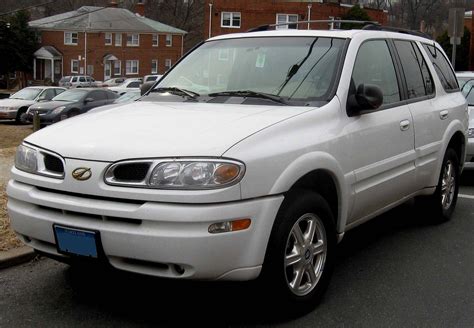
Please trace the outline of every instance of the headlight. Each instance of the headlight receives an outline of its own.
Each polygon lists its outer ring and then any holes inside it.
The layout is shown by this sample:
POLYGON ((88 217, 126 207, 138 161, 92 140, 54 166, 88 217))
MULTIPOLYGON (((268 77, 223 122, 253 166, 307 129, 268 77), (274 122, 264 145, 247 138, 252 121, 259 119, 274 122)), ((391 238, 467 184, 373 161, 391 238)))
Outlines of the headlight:
POLYGON ((18 146, 15 158, 15 167, 20 170, 32 173, 36 173, 38 166, 37 154, 37 150, 23 145, 18 146))
POLYGON ((105 175, 105 182, 112 185, 131 186, 135 186, 147 188, 168 189, 209 189, 227 187, 240 181, 243 176, 245 169, 244 165, 240 162, 231 160, 205 160, 179 160, 175 161, 171 160, 153 161, 130 161, 120 162, 113 165, 108 169, 105 175))
POLYGON ((56 108, 52 111, 53 112, 51 113, 56 115, 62 112, 66 107, 67 106, 61 106, 56 108))
POLYGON ((469 128, 468 131, 468 136, 469 138, 473 138, 474 136, 474 128, 469 128))
POLYGON ((58 155, 51 152, 23 144, 18 146, 15 158, 15 167, 19 170, 31 173, 60 179, 64 178, 64 170, 65 164, 63 159, 58 155))

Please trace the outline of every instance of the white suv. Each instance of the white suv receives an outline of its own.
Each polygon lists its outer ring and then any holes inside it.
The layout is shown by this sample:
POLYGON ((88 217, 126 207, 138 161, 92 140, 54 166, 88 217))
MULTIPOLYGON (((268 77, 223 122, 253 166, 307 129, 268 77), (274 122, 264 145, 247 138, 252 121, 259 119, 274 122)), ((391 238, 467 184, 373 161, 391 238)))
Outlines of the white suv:
POLYGON ((186 56, 138 101, 112 110, 79 116, 30 135, 18 149, 8 188, 8 208, 13 227, 25 243, 44 254, 65 261, 87 258, 106 262, 118 269, 162 277, 181 279, 248 280, 260 277, 274 299, 295 305, 312 304, 318 300, 328 285, 335 258, 336 245, 347 231, 415 196, 423 196, 427 214, 434 221, 449 220, 456 205, 459 179, 464 163, 468 123, 467 106, 445 54, 437 43, 419 36, 383 31, 360 30, 342 31, 280 30, 227 35, 210 39, 186 56))

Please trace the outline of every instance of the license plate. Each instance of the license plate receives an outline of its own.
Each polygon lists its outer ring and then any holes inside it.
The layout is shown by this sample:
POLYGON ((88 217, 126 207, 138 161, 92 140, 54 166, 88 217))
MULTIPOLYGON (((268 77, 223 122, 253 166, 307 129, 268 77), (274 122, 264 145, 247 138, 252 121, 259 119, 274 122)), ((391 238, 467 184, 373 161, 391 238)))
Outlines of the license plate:
POLYGON ((98 235, 97 232, 54 225, 53 227, 56 239, 57 247, 59 252, 62 253, 76 255, 86 257, 98 258, 98 254, 97 239, 98 235))

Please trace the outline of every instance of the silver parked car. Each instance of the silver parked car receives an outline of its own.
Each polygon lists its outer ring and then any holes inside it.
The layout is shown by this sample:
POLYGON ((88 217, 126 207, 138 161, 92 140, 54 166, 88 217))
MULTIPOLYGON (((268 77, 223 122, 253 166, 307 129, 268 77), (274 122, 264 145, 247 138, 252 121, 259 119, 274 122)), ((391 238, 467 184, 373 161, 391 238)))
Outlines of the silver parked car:
POLYGON ((80 75, 76 76, 65 76, 58 82, 59 86, 64 87, 73 88, 78 87, 76 88, 87 87, 97 87, 98 85, 96 81, 91 77, 86 75, 80 75))
POLYGON ((26 123, 26 110, 34 103, 42 101, 48 101, 66 90, 65 88, 57 87, 37 86, 39 87, 29 87, 22 89, 9 97, 9 98, 0 100, 0 119, 10 119, 15 120, 19 123, 26 123))

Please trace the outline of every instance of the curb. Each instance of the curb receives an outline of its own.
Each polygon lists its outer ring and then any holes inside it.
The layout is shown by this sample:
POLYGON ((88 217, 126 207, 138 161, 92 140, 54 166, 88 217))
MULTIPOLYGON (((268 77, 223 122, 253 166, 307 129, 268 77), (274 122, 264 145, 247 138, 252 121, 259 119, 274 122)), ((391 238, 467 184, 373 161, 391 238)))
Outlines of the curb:
POLYGON ((9 267, 27 262, 35 258, 36 254, 32 248, 27 246, 23 246, 21 247, 12 249, 4 252, 0 252, 0 269, 8 268, 9 267))

